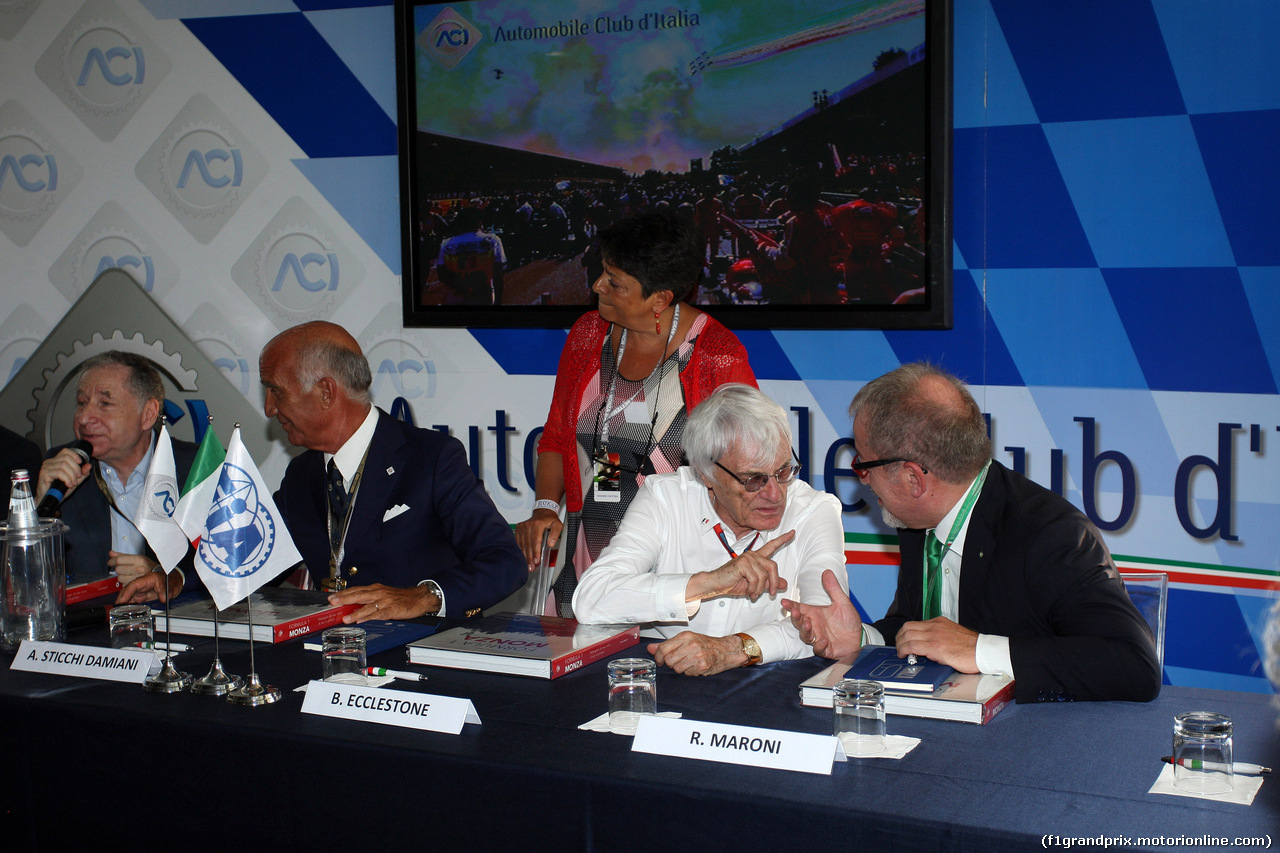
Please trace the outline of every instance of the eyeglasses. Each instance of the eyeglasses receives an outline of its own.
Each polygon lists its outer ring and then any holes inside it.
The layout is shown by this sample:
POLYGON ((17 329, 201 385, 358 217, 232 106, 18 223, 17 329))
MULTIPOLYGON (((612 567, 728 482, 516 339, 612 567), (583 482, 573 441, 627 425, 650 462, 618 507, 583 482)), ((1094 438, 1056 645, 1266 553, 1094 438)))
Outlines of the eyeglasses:
POLYGON ((751 474, 744 478, 737 475, 717 461, 715 461, 716 466, 722 470, 743 486, 747 492, 754 493, 762 490, 772 476, 781 486, 793 481, 801 466, 793 450, 792 455, 796 463, 784 465, 772 474, 756 473, 751 474))
MULTIPOLYGON (((897 457, 866 461, 862 460, 860 454, 856 453, 850 467, 854 472, 862 472, 891 464, 909 462, 909 459, 897 457)), ((922 473, 928 474, 928 469, 924 466, 920 465, 922 473)))

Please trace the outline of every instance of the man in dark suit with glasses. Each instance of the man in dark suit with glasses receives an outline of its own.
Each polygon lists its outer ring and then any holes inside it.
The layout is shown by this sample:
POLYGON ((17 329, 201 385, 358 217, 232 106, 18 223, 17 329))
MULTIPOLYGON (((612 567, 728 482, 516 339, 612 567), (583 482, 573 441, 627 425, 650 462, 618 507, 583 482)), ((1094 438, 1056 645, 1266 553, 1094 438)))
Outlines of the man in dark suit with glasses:
MULTIPOLYGON (((985 418, 963 382, 928 364, 907 364, 865 385, 850 407, 857 457, 852 466, 880 503, 885 524, 898 529, 901 561, 896 596, 884 618, 865 627, 847 597, 823 606, 784 602, 802 636, 822 656, 838 659, 855 654, 866 643, 896 645, 899 657, 924 656, 963 672, 1013 676, 1017 702, 1121 699, 1148 702, 1159 693, 1161 678, 1152 632, 1129 600, 1113 561, 1096 527, 1067 500, 993 460, 985 418)), ((825 578, 826 588, 834 594, 836 578, 825 578)))

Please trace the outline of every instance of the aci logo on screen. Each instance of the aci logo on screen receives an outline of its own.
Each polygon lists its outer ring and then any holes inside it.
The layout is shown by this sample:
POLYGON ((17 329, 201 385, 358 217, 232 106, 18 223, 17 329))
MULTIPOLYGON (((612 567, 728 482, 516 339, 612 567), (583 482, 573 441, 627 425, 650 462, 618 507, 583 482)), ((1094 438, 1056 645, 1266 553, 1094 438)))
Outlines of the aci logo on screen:
POLYGON ((169 70, 169 60, 111 0, 89 0, 54 40, 36 63, 37 74, 80 119, 103 141, 113 140, 169 70))
POLYGON ((440 65, 447 69, 453 69, 483 38, 483 33, 451 7, 445 7, 422 32, 419 37, 419 46, 440 65))

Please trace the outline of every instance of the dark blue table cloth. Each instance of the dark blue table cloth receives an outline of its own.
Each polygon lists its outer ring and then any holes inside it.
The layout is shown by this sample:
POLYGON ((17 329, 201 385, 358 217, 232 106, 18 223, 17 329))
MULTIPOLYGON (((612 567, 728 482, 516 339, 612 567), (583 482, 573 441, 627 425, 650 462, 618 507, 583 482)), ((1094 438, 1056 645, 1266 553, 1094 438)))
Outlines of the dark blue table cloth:
MULTIPOLYGON (((153 694, 127 684, 12 671, 0 656, 0 743, 6 786, 2 833, 8 849, 62 850, 83 847, 88 837, 107 849, 206 849, 268 844, 290 849, 659 850, 1024 850, 1041 846, 1046 836, 1122 839, 1113 846, 1139 846, 1143 839, 1280 837, 1280 781, 1269 778, 1251 807, 1147 793, 1169 751, 1174 713, 1200 709, 1224 712, 1234 719, 1236 759, 1280 768, 1280 706, 1264 695, 1169 687, 1152 703, 1066 703, 1007 707, 987 726, 890 716, 889 732, 922 738, 915 750, 901 760, 863 758, 835 764, 830 776, 753 768, 630 752, 630 738, 576 729, 605 710, 603 661, 553 681, 424 667, 426 683, 395 682, 391 688, 470 698, 482 721, 456 736, 304 714, 295 688, 320 672, 319 657, 295 642, 257 648, 257 671, 285 694, 278 704, 256 708, 237 707, 215 697, 153 694)), ((691 679, 660 670, 659 708, 691 719, 829 734, 830 710, 800 707, 797 685, 828 663, 813 658, 691 679)), ((183 669, 202 676, 212 659, 212 640, 182 637, 196 648, 176 658, 183 669)), ((222 658, 230 672, 248 670, 248 644, 224 641, 222 658)), ((402 649, 371 658, 376 665, 408 669, 402 649)), ((74 633, 69 642, 105 645, 105 628, 74 633)))

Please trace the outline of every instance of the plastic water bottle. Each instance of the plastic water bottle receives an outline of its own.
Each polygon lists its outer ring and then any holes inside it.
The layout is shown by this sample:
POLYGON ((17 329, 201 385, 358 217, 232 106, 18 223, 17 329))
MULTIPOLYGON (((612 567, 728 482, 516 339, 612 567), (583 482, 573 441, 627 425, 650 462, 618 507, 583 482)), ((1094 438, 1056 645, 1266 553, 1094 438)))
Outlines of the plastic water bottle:
POLYGON ((57 641, 65 638, 65 620, 64 616, 65 584, 62 534, 66 527, 58 520, 40 520, 37 514, 28 470, 16 469, 11 472, 11 493, 7 524, 0 533, 3 578, 3 599, 0 608, 0 644, 5 650, 14 651, 23 640, 57 641))

